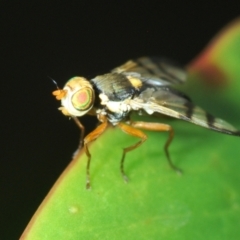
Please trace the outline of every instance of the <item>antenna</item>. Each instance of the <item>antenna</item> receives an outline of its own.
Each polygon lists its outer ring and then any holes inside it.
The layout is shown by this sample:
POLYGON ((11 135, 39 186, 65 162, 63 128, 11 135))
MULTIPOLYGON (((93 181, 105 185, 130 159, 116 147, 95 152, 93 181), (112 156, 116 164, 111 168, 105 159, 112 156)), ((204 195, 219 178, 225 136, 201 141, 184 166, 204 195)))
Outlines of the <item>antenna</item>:
POLYGON ((56 86, 59 91, 61 89, 59 88, 57 83, 54 79, 49 76, 47 77, 52 80, 52 81, 56 86))

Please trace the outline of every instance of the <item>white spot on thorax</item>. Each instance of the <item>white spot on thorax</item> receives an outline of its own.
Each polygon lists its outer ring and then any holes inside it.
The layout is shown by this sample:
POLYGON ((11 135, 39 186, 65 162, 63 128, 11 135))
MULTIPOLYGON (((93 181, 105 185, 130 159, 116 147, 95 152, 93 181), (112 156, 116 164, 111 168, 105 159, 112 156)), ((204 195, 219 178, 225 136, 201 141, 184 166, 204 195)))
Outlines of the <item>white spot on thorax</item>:
POLYGON ((131 100, 129 99, 125 99, 127 100, 117 102, 115 101, 110 101, 108 97, 104 94, 102 92, 99 96, 99 97, 101 100, 101 105, 103 105, 107 107, 111 112, 120 113, 124 113, 128 112, 132 110, 130 103, 131 100))

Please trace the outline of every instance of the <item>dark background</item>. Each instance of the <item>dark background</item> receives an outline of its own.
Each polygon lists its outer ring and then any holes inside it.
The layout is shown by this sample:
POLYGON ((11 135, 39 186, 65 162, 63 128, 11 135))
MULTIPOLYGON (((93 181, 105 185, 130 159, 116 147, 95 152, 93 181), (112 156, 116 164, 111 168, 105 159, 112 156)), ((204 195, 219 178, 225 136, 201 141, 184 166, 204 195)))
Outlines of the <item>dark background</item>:
MULTIPOLYGON (((58 177, 70 161, 72 153, 77 147, 79 136, 79 132, 74 123, 60 113, 57 109, 61 104, 52 97, 51 92, 56 88, 47 76, 53 77, 61 88, 69 78, 78 75, 88 77, 103 71, 107 71, 129 59, 146 55, 155 55, 166 56, 185 64, 197 55, 214 35, 223 27, 239 15, 240 5, 239 1, 212 1, 205 3, 198 1, 127 1, 94 1, 69 1, 65 4, 58 1, 30 1, 26 3, 22 1, 1 1, 0 7, 1 29, 1 84, 1 146, 1 205, 2 209, 1 220, 2 239, 18 239, 33 214, 58 177)), ((83 119, 83 123, 87 124, 88 131, 95 126, 95 120, 83 119)))

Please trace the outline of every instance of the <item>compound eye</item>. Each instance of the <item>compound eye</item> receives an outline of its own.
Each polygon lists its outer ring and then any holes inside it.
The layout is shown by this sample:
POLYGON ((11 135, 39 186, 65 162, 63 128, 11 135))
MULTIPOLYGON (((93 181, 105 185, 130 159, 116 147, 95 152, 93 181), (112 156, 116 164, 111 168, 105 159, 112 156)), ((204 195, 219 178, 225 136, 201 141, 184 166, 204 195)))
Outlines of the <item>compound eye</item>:
POLYGON ((94 94, 92 89, 87 87, 81 89, 75 93, 73 95, 71 100, 74 107, 76 109, 80 111, 90 110, 91 106, 92 107, 94 100, 94 94))

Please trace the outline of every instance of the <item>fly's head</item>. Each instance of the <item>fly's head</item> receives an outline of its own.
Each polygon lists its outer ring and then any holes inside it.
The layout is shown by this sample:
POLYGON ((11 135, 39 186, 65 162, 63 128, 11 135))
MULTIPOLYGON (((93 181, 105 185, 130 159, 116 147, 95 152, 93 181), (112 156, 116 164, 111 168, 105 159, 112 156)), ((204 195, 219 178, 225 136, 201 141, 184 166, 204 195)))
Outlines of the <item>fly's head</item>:
POLYGON ((66 84, 63 89, 54 90, 52 94, 56 97, 57 100, 61 100, 62 105, 59 109, 64 115, 69 116, 75 116, 79 117, 84 115, 89 111, 90 111, 93 106, 95 97, 94 91, 91 84, 85 78, 81 77, 72 77, 66 84))

